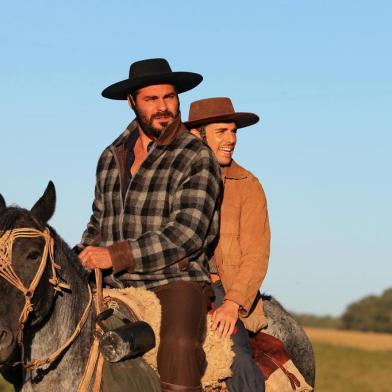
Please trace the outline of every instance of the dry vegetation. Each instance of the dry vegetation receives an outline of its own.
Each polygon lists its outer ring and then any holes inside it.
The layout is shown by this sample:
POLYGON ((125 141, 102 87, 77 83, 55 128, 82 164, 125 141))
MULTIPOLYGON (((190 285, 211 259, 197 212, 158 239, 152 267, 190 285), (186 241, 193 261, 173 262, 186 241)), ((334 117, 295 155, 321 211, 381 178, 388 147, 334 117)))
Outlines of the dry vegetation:
POLYGON ((306 327, 305 330, 312 342, 325 343, 342 346, 374 351, 392 351, 392 334, 388 334, 365 332, 351 331, 317 328, 306 327))

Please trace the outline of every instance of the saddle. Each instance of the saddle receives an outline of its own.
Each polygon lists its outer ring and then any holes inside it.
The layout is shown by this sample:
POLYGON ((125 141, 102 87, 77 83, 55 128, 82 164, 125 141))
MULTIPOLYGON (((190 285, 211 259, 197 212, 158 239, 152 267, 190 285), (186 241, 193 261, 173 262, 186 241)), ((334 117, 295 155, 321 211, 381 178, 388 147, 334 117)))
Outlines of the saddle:
MULTIPOLYGON (((103 302, 107 308, 116 309, 124 306, 132 313, 134 320, 141 320, 147 322, 151 327, 154 332, 156 342, 155 347, 150 350, 143 355, 143 359, 157 372, 157 353, 159 345, 160 328, 161 320, 161 307, 159 300, 153 292, 140 288, 129 287, 124 289, 103 289, 103 302)), ((232 350, 232 340, 229 338, 221 338, 215 335, 214 332, 207 328, 204 340, 203 348, 206 355, 206 359, 207 365, 201 381, 203 388, 215 388, 221 386, 221 380, 231 376, 231 372, 230 368, 235 354, 232 350)), ((207 326, 211 324, 211 316, 207 314, 207 326)))
POLYGON ((254 356, 256 362, 264 376, 266 387, 266 391, 271 392, 308 392, 313 391, 312 386, 308 385, 304 378, 292 361, 284 346, 282 341, 261 331, 256 334, 251 334, 250 339, 250 343, 254 356))
MULTIPOLYGON (((255 360, 262 372, 266 381, 266 392, 309 392, 313 390, 307 383, 292 361, 283 344, 279 339, 260 331, 256 334, 250 334, 250 342, 254 355, 255 360)), ((159 344, 161 317, 161 306, 157 297, 154 293, 142 288, 129 287, 124 289, 103 289, 103 301, 106 308, 121 310, 126 308, 131 316, 132 321, 140 320, 144 321, 150 325, 155 335, 155 347, 143 354, 143 360, 157 373, 157 353, 159 344)), ((219 338, 207 327, 203 346, 206 356, 207 365, 201 381, 204 391, 227 391, 223 380, 233 374, 230 369, 234 356, 231 338, 219 338)), ((211 316, 207 314, 207 326, 211 325, 211 316)))

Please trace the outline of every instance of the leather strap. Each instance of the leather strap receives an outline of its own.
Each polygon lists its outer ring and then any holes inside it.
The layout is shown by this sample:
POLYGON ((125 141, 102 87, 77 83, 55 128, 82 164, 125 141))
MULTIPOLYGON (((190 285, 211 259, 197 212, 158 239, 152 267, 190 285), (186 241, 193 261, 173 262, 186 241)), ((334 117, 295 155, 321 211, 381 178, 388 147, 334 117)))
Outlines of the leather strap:
POLYGON ((168 383, 161 381, 161 388, 162 392, 202 392, 202 387, 200 386, 192 387, 179 385, 168 383))
POLYGON ((104 309, 103 299, 102 280, 102 273, 101 269, 97 268, 95 268, 96 288, 96 306, 97 314, 100 314, 104 309))
MULTIPOLYGON (((95 371, 97 362, 100 355, 99 348, 99 339, 95 337, 93 343, 89 356, 85 370, 83 375, 82 380, 77 390, 79 392, 87 392, 89 391, 89 387, 95 371)), ((95 379, 94 386, 95 386, 96 381, 95 379)))

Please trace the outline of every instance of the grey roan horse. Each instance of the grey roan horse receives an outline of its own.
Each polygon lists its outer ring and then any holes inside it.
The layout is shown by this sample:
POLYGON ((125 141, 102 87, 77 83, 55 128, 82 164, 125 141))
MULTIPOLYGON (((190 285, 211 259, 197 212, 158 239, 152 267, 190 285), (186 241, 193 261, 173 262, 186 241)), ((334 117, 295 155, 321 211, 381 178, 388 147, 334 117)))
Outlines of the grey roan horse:
MULTIPOLYGON (((44 238, 35 236, 16 236, 12 244, 11 274, 19 280, 11 284, 9 278, 0 277, 0 371, 15 387, 16 391, 76 391, 83 377, 91 346, 95 327, 95 314, 93 307, 88 308, 89 299, 88 274, 82 267, 77 257, 68 246, 47 223, 54 213, 55 205, 55 186, 50 182, 44 194, 30 211, 16 207, 8 207, 0 194, 0 238, 2 233, 11 233, 21 228, 26 228, 42 232, 48 229, 51 237, 54 241, 54 259, 60 268, 54 276, 58 280, 55 289, 59 288, 59 282, 66 282, 70 287, 58 292, 53 289, 53 267, 50 262, 46 263, 41 277, 32 293, 26 292, 32 285, 43 258, 45 243, 44 238), (23 366, 12 366, 21 359, 26 365, 33 359, 45 359, 58 350, 71 336, 83 317, 84 312, 87 316, 78 335, 53 361, 30 372, 23 366), (23 356, 18 346, 18 340, 22 345, 23 356), (31 298, 31 306, 26 306, 26 302, 31 298), (23 316, 27 308, 27 316, 23 316)), ((264 299, 266 313, 269 320, 269 328, 267 332, 283 341, 295 364, 300 370, 309 384, 314 385, 314 359, 311 345, 303 331, 277 301, 269 297, 264 299)), ((159 391, 159 382, 154 372, 139 359, 132 359, 134 372, 127 387, 127 391, 159 391)), ((7 261, 7 249, 2 249, 0 240, 0 265, 2 272, 7 261)), ((104 379, 101 387, 104 392, 113 390, 104 379)))
MULTIPOLYGON (((15 286, 29 288, 38 270, 44 250, 44 239, 39 237, 30 238, 22 235, 13 242, 11 263, 14 274, 21 284, 11 284, 3 275, 0 279, 0 364, 3 364, 1 371, 8 380, 14 384, 17 391, 76 391, 83 377, 93 339, 93 333, 95 329, 95 314, 93 306, 88 308, 89 300, 88 275, 82 267, 76 256, 51 227, 50 234, 54 241, 54 260, 60 267, 56 277, 62 282, 66 282, 70 287, 57 294, 51 281, 53 275, 50 261, 47 262, 42 276, 32 296, 30 314, 24 324, 23 335, 23 357, 18 351, 18 333, 26 300, 22 290, 15 286), (45 359, 58 350, 73 334, 87 308, 87 317, 79 335, 54 361, 31 372, 24 370, 22 366, 12 368, 15 358, 22 359, 27 363, 34 359, 45 359)), ((7 233, 17 232, 18 228, 27 228, 44 232, 48 221, 53 214, 55 206, 55 192, 53 184, 50 182, 45 192, 30 211, 14 207, 6 208, 4 200, 0 195, 0 232, 7 233)), ((134 370, 127 386, 127 391, 160 391, 159 381, 153 370, 144 364, 141 359, 132 359, 132 366, 134 370)), ((0 248, 1 273, 7 260, 7 249, 0 248)), ((112 391, 114 386, 103 380, 102 391, 112 391)), ((121 362, 113 365, 121 367, 125 365, 121 362)))
POLYGON ((264 310, 268 320, 268 328, 263 331, 277 338, 283 342, 286 350, 290 355, 294 363, 304 377, 308 384, 314 387, 315 383, 315 359, 311 343, 301 326, 296 321, 283 307, 280 303, 270 296, 262 295, 264 307, 264 310))

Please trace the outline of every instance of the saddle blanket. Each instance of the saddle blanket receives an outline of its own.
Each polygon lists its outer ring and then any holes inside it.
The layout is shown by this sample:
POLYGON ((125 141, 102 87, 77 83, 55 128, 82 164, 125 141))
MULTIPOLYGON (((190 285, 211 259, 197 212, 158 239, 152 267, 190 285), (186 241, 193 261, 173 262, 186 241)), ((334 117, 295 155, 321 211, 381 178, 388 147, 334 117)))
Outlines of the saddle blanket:
MULTIPOLYGON (((161 314, 161 306, 158 299, 154 293, 145 289, 129 287, 124 289, 103 289, 104 301, 106 306, 114 308, 118 307, 118 301, 126 305, 135 315, 137 319, 145 321, 151 326, 154 331, 156 339, 156 345, 154 348, 143 355, 144 360, 157 372, 157 353, 159 345, 161 314)), ((229 338, 220 338, 209 328, 207 327, 203 347, 205 352, 207 365, 201 381, 203 388, 211 387, 213 388, 221 386, 221 380, 231 376, 231 372, 230 368, 235 354, 232 350, 232 340, 229 338)), ((208 313, 207 318, 207 326, 211 325, 211 317, 208 313)))

